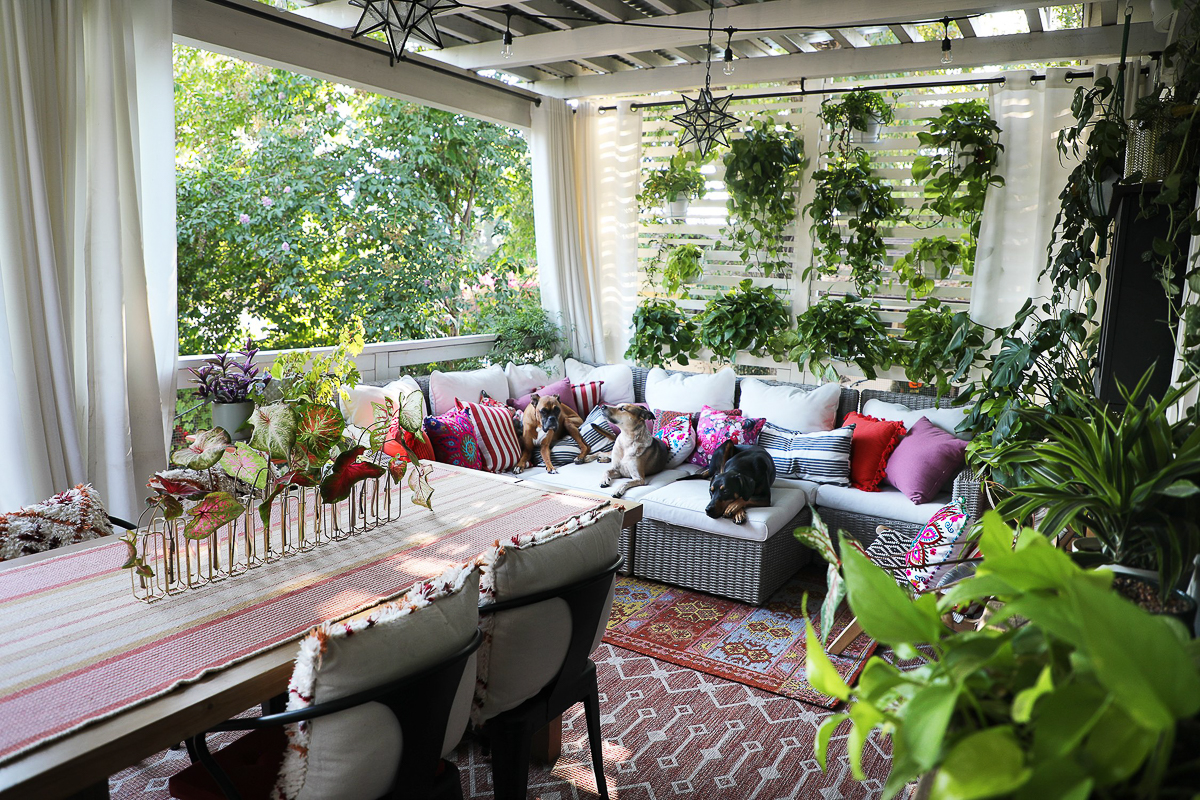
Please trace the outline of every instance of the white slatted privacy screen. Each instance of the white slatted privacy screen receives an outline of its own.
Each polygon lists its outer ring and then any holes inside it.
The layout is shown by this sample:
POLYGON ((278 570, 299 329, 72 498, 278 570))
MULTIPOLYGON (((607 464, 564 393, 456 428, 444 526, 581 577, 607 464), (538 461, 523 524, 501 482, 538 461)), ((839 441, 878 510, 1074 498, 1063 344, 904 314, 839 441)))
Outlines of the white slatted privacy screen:
MULTIPOLYGON (((803 212, 813 193, 812 173, 823 165, 829 137, 817 115, 823 94, 800 97, 734 101, 729 110, 746 120, 769 115, 792 124, 804 140, 806 156, 811 160, 799 184, 798 219, 792 228, 792 267, 791 273, 767 277, 743 265, 739 254, 721 237, 726 220, 723 166, 719 160, 705 168, 708 192, 704 198, 691 203, 686 219, 663 219, 660 212, 643 209, 639 224, 640 297, 654 296, 659 288, 645 286, 645 268, 660 246, 694 241, 707 249, 704 278, 679 305, 695 313, 715 293, 724 292, 749 275, 759 285, 772 285, 798 314, 827 294, 840 295, 853 290, 845 264, 838 276, 822 276, 808 283, 801 279, 812 253, 808 228, 811 220, 803 212)), ((922 204, 921 190, 911 178, 912 161, 920 152, 917 133, 925 127, 923 120, 939 114, 940 107, 951 102, 989 98, 986 85, 904 90, 884 93, 895 109, 896 121, 883 129, 879 142, 860 145, 870 152, 876 174, 883 178, 912 215, 886 235, 889 265, 910 250, 915 239, 942 234, 955 239, 964 229, 916 213, 922 204)), ((662 107, 645 109, 642 142, 643 175, 670 160, 679 128, 669 120, 678 108, 662 107)), ((881 318, 900 337, 907 309, 924 301, 917 297, 908 302, 904 285, 888 282, 874 297, 882 305, 881 318)), ((955 311, 967 309, 970 301, 970 278, 957 274, 937 284, 934 294, 955 311)), ((737 364, 760 367, 786 381, 807 378, 796 365, 742 355, 737 364)), ((854 365, 838 365, 840 373, 853 379, 860 377, 854 365)), ((903 380, 903 369, 896 366, 886 377, 903 380)), ((782 92, 799 87, 782 87, 782 92)))

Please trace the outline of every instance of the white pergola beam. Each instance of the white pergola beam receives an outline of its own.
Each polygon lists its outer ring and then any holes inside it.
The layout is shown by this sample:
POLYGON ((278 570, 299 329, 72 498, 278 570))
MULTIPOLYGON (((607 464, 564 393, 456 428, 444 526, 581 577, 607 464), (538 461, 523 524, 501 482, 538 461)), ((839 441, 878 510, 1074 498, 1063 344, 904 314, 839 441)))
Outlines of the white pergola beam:
POLYGON ((529 128, 536 95, 513 87, 489 86, 485 79, 415 55, 389 68, 386 45, 371 39, 350 40, 349 34, 335 27, 305 20, 302 27, 294 24, 295 16, 251 0, 235 0, 247 10, 201 0, 173 0, 173 29, 177 40, 195 47, 405 100, 510 126, 529 128))
MULTIPOLYGON (((743 60, 738 63, 736 78, 738 85, 793 80, 800 76, 811 78, 847 76, 934 69, 940 60, 941 41, 834 50, 743 60)), ((971 67, 1117 55, 1121 52, 1122 27, 1112 26, 954 40, 954 67, 971 67)), ((583 76, 573 79, 539 82, 534 86, 542 94, 567 98, 690 90, 704 84, 704 64, 692 64, 598 76, 583 76)), ((1129 53, 1135 55, 1161 50, 1165 43, 1165 35, 1154 30, 1151 23, 1133 23, 1130 28, 1129 53)))
MULTIPOLYGON (((835 3, 797 2, 793 0, 772 0, 766 2, 741 5, 718 11, 715 22, 717 30, 729 26, 742 29, 734 35, 735 39, 755 38, 764 34, 745 29, 762 28, 784 31, 801 26, 823 28, 841 28, 883 24, 899 24, 915 20, 996 11, 996 5, 973 0, 894 0, 886 5, 874 0, 845 0, 835 3)), ((638 26, 634 24, 601 24, 581 29, 542 33, 532 36, 511 63, 517 66, 634 51, 673 48, 704 43, 707 39, 707 31, 638 26)), ((475 45, 465 45, 438 51, 434 57, 465 69, 485 69, 499 66, 494 49, 475 45)), ((671 25, 704 27, 708 22, 707 10, 678 14, 668 19, 671 25)), ((1003 8, 1020 9, 1066 4, 1066 0, 1017 0, 1003 4, 1003 8)))
POLYGON ((1030 32, 1041 32, 1043 28, 1040 10, 1036 8, 1025 9, 1025 14, 1030 32))

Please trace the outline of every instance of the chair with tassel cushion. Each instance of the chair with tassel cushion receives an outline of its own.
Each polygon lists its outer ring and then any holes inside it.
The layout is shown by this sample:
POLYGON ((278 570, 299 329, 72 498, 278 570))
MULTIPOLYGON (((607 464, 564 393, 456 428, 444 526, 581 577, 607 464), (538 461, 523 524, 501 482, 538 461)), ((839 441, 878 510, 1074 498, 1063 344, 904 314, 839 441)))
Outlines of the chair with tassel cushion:
POLYGON ((47 551, 114 534, 113 524, 132 530, 137 526, 107 514, 98 492, 90 485, 82 484, 60 493, 43 502, 24 507, 20 510, 0 515, 0 561, 47 551))
POLYGON ((491 743, 494 794, 497 800, 524 800, 527 790, 531 745, 534 734, 579 701, 584 703, 594 772, 600 796, 607 799, 595 664, 589 658, 603 636, 614 596, 616 572, 621 562, 617 548, 623 511, 607 504, 538 532, 498 544, 480 556, 481 576, 480 614, 484 640, 479 653, 476 694, 471 716, 491 743))
POLYGON ((266 798, 288 800, 369 800, 373 798, 462 798, 457 769, 443 758, 458 745, 467 725, 476 672, 475 653, 481 639, 478 629, 479 572, 472 565, 449 568, 440 577, 414 584, 401 598, 340 622, 323 624, 302 640, 289 686, 287 712, 261 717, 230 720, 209 731, 251 730, 247 735, 214 754, 207 752, 204 733, 186 741, 195 763, 170 779, 171 795, 180 800, 218 800, 222 798, 266 798))

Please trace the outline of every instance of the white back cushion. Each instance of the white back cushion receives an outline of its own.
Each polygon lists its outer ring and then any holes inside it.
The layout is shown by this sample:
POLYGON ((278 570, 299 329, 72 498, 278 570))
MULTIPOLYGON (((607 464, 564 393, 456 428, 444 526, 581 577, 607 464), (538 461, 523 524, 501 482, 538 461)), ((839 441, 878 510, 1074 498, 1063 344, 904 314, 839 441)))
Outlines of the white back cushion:
MULTIPOLYGON (((485 640, 479 651, 479 668, 473 717, 477 725, 520 704, 540 692, 560 670, 571 634, 570 614, 565 600, 553 599, 522 608, 483 616, 485 640)), ((490 549, 482 557, 482 602, 499 602, 566 585, 606 569, 617 559, 622 510, 609 507, 598 514, 591 511, 572 520, 523 537, 519 544, 490 549)), ((615 575, 591 647, 597 647, 605 629, 615 589, 615 575)))
POLYGON ((794 386, 772 386, 754 378, 746 378, 741 381, 738 407, 743 410, 743 416, 765 419, 775 426, 799 433, 809 433, 834 430, 841 388, 838 383, 827 383, 813 390, 804 389, 794 386))
POLYGON ((632 370, 628 365, 620 364, 594 367, 569 357, 565 361, 566 375, 573 385, 595 381, 604 381, 601 390, 601 402, 607 404, 631 403, 635 401, 635 395, 632 370))
POLYGON ((540 364, 524 364, 518 365, 513 362, 508 362, 504 369, 509 389, 509 397, 518 398, 557 380, 565 375, 565 365, 561 355, 556 355, 547 361, 540 364))
MULTIPOLYGON (((421 393, 420 387, 416 380, 410 376, 401 376, 400 378, 382 387, 366 385, 360 385, 346 389, 349 399, 340 399, 341 410, 347 424, 363 428, 367 428, 374 424, 374 404, 384 405, 386 398, 390 398, 395 404, 399 403, 400 397, 414 391, 421 393)), ((422 393, 422 418, 428 415, 428 410, 422 393)))
POLYGON ((689 413, 699 413, 705 405, 717 410, 729 410, 734 408, 734 398, 736 383, 736 375, 731 367, 726 367, 713 374, 686 375, 682 374, 669 375, 663 368, 655 367, 648 374, 646 384, 646 402, 652 409, 667 410, 689 413))
POLYGON ((489 396, 500 402, 506 401, 509 397, 508 381, 502 368, 498 364, 483 369, 457 372, 448 372, 434 371, 430 378, 430 398, 433 415, 437 416, 455 408, 455 398, 460 399, 464 402, 479 402, 481 391, 486 391, 489 396))
MULTIPOLYGON (((425 584, 419 584, 398 600, 343 622, 326 624, 320 634, 311 634, 302 641, 289 688, 289 710, 319 704, 371 688, 418 671, 453 654, 470 640, 478 625, 478 570, 461 566, 425 584)), ((276 785, 282 796, 294 800, 354 800, 385 795, 394 779, 403 744, 397 719, 384 704, 373 702, 313 720, 305 731, 299 726, 288 726, 289 745, 276 785)), ((458 689, 443 744, 443 754, 454 748, 465 730, 475 674, 474 657, 470 658, 458 689)))
POLYGON ((968 441, 972 438, 969 434, 959 433, 954 429, 965 419, 967 412, 962 408, 939 408, 911 409, 899 403, 892 403, 870 398, 863 406, 863 414, 883 420, 901 421, 909 431, 923 417, 927 418, 933 425, 946 431, 959 438, 968 441))

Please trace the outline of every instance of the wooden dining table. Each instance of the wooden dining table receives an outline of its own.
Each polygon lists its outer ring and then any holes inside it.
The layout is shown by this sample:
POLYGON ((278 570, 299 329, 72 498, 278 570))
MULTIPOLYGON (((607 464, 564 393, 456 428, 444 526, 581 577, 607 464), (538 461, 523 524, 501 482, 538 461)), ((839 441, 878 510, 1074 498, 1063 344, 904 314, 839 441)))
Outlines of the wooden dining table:
MULTIPOLYGON (((129 572, 120 568, 127 548, 110 537, 0 563, 0 605, 5 623, 0 650, 0 798, 107 797, 108 776, 286 691, 299 638, 323 620, 345 618, 399 595, 415 581, 434 576, 455 563, 465 563, 495 541, 552 525, 609 500, 624 511, 623 527, 631 527, 642 517, 639 503, 437 464, 431 478, 435 490, 432 511, 413 505, 405 489, 400 518, 368 531, 260 566, 254 570, 150 603, 134 598, 129 572)), ((555 753, 555 733, 543 736, 543 749, 555 753)))

